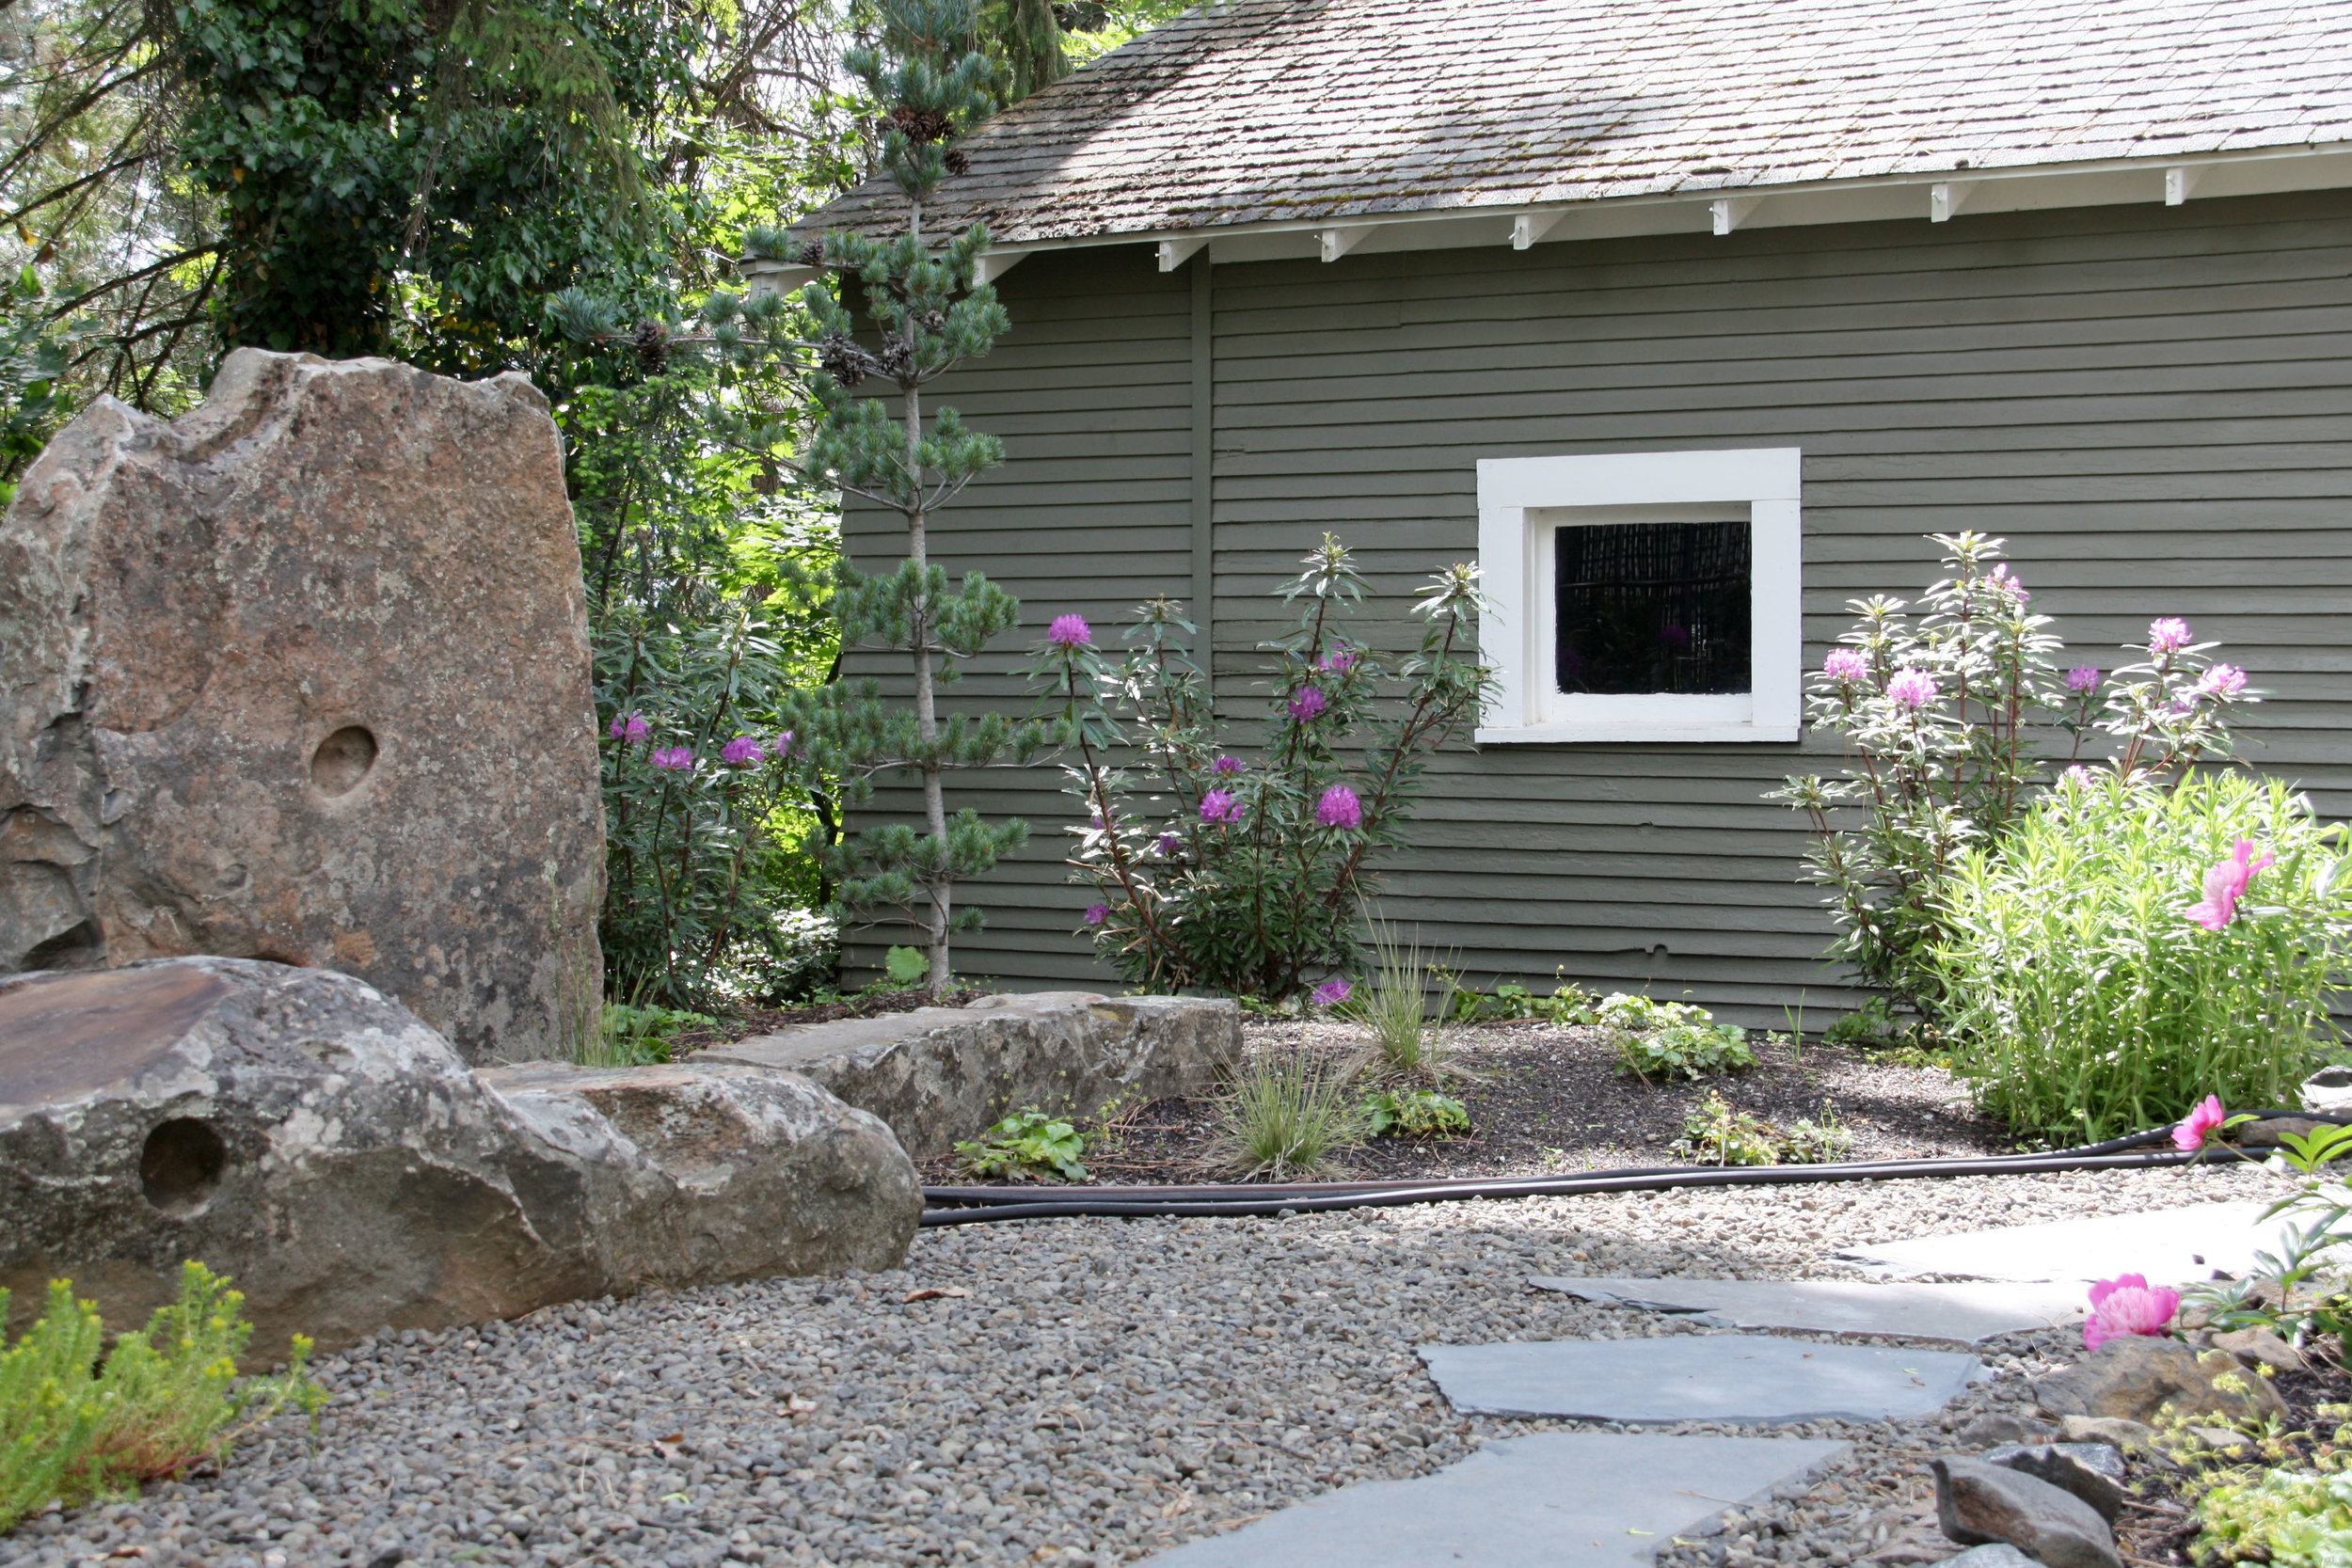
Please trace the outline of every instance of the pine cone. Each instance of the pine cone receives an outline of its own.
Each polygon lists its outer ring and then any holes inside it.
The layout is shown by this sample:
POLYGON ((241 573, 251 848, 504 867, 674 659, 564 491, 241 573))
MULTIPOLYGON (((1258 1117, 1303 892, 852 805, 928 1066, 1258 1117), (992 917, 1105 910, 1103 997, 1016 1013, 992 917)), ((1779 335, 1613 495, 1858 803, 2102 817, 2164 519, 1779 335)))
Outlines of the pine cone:
POLYGON ((633 346, 642 363, 650 372, 659 373, 666 368, 671 353, 668 328, 660 322, 648 319, 639 323, 633 335, 633 346))
POLYGON ((902 103, 893 110, 887 119, 912 141, 919 145, 946 139, 949 133, 948 119, 945 114, 937 111, 919 111, 902 103))
POLYGON ((960 150, 950 149, 944 155, 944 163, 948 173, 955 176, 962 176, 969 173, 970 166, 968 157, 960 150))
POLYGON ((820 340, 818 354, 819 366, 845 389, 852 388, 875 372, 877 365, 876 357, 846 335, 834 334, 820 340))
POLYGON ((811 267, 819 267, 823 266, 824 248, 822 241, 818 239, 811 239, 803 245, 799 252, 799 259, 803 264, 811 267))

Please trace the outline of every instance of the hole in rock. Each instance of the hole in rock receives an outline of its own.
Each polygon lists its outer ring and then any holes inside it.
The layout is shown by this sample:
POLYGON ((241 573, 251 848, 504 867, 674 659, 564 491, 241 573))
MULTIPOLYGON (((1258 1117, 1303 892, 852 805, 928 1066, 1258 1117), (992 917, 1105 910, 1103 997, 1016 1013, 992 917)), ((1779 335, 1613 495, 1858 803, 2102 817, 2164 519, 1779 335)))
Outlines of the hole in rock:
POLYGON ((353 791, 373 768, 379 752, 375 738, 366 727, 352 725, 335 731, 322 741, 311 758, 310 771, 313 784, 325 796, 339 797, 353 791))
POLYGON ((150 1132, 141 1155, 141 1180, 145 1197, 156 1210, 172 1216, 197 1213, 210 1201, 225 1171, 228 1156, 225 1142, 208 1121, 183 1117, 166 1120, 150 1132))
POLYGON ((72 970, 95 967, 99 961, 102 935, 95 921, 87 918, 72 927, 35 945, 25 953, 21 966, 27 970, 72 970))

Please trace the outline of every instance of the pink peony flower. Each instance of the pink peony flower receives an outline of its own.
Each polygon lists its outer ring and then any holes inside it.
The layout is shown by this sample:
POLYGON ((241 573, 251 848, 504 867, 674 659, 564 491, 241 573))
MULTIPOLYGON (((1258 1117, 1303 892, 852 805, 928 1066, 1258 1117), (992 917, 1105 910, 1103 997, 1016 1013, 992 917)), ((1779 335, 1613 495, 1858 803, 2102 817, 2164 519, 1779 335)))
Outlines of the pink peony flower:
POLYGON ((1088 907, 1084 913, 1084 922, 1089 926, 1103 926, 1107 919, 1109 911, 1108 905, 1098 902, 1088 907))
POLYGON ((1309 686, 1301 689, 1291 698, 1288 706, 1293 718, 1301 721, 1312 721, 1327 709, 1328 704, 1327 697, 1318 687, 1309 686))
POLYGON ((721 749, 722 761, 731 766, 738 766, 762 761, 766 755, 766 750, 762 742, 755 736, 739 735, 721 749))
POLYGON ((2255 860, 2256 844, 2250 839, 2239 838, 2231 858, 2210 868, 2203 879, 2204 900, 2188 908, 2187 917, 2209 930, 2219 931, 2234 920, 2237 901, 2244 895, 2252 875, 2274 864, 2274 857, 2266 852, 2255 860))
POLYGON ((2068 689, 2078 694, 2087 694, 2096 689, 2102 681, 2102 671, 2094 666, 2085 665, 2071 669, 2065 673, 2064 681, 2068 689))
POLYGON ((1822 673, 1831 679, 1843 683, 1858 683, 1867 678, 1869 672, 1868 658, 1859 650, 1846 647, 1833 649, 1825 657, 1822 673))
POLYGON ((2202 1148, 2213 1133, 2220 1129, 2228 1117, 2217 1095, 2210 1095, 2190 1111, 2172 1132, 2172 1139, 2177 1148, 2185 1152, 2194 1152, 2202 1148))
POLYGON ((1245 810, 1244 804, 1234 793, 1223 790, 1211 790, 1203 796, 1200 810, 1200 820, 1209 823, 1237 823, 1242 820, 1245 810))
POLYGON ((1314 989, 1310 999, 1315 1006, 1328 1007, 1347 1001, 1352 994, 1352 986, 1344 976, 1334 976, 1314 989))
POLYGON ((1359 799, 1352 789, 1343 784, 1333 784, 1323 793, 1316 807, 1316 819, 1324 827, 1337 829, 1355 829, 1361 826, 1362 813, 1359 799))
POLYGON ((2243 670, 2226 663, 2216 663, 2193 688, 2196 696, 2232 699, 2241 692, 2248 683, 2248 677, 2243 670))
POLYGON ((2173 653, 2188 645, 2193 640, 2191 630, 2184 618, 2165 617, 2152 623, 2148 632, 2150 653, 2160 657, 2173 653))
POLYGON ((1241 759, 1229 755, 1220 755, 1215 759, 1212 765, 1212 773, 1222 776, 1234 774, 1244 770, 1245 765, 1241 759))
POLYGON ((1915 710, 1936 701, 1941 691, 1932 676, 1923 671, 1907 668, 1897 672, 1887 685, 1887 696, 1899 704, 1915 710))
POLYGON ((2094 1283, 2088 1293, 2092 1309, 2084 1329, 2086 1348, 2094 1353, 2107 1340, 2129 1336, 2161 1337, 2177 1312, 2181 1301, 2177 1290, 2150 1286, 2143 1275, 2134 1274, 2094 1283))
POLYGON ((690 749, 683 747, 658 749, 651 755, 651 765, 657 768, 669 770, 691 771, 695 764, 693 754, 690 749))
POLYGON ((1066 613, 1054 618, 1046 634, 1049 643, 1064 647, 1091 646, 1090 627, 1082 616, 1074 613, 1066 613))
POLYGON ((628 744, 642 743, 649 736, 649 725, 641 712, 632 712, 624 717, 616 716, 610 727, 611 736, 628 744))

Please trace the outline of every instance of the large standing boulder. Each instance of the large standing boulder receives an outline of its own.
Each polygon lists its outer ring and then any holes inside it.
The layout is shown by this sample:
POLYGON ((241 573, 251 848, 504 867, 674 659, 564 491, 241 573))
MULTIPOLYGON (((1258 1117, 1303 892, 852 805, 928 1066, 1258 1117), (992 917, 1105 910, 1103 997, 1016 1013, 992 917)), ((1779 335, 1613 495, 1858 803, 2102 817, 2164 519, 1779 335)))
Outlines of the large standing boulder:
POLYGON ((396 997, 472 1059, 565 1054, 597 1007, 602 820, 580 562, 556 430, 544 399, 520 374, 465 384, 384 360, 331 361, 244 349, 228 357, 203 407, 167 424, 103 398, 62 431, 26 474, 0 527, 0 973, 119 965, 163 955, 214 954, 343 970, 396 997))
POLYGON ((20 1317, 39 1307, 48 1278, 70 1275, 118 1329, 137 1323, 175 1291, 180 1262, 192 1257, 234 1278, 257 1329, 252 1354, 268 1361, 299 1331, 330 1349, 382 1328, 437 1327, 518 1314, 556 1301, 770 1275, 890 1268, 903 1259, 922 1206, 913 1164, 882 1124, 800 1078, 749 1069, 597 1073, 550 1068, 508 1080, 511 1099, 406 1009, 348 975, 209 957, 0 980, 0 1280, 20 1317))

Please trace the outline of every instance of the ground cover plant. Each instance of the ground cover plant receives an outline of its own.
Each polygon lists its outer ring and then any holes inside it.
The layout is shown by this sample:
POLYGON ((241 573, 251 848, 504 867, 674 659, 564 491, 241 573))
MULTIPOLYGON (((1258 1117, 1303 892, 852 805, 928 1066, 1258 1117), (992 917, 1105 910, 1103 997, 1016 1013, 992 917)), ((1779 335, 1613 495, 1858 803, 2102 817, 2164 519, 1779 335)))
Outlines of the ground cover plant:
POLYGON ((1831 1164, 1847 1158, 1853 1148, 1853 1134, 1840 1121, 1833 1104, 1824 1099, 1817 1115, 1801 1117, 1785 1129, 1766 1119, 1730 1105, 1718 1091, 1710 1089, 1698 1107, 1685 1118, 1681 1136, 1673 1147, 1674 1152, 1695 1163, 1722 1166, 1763 1166, 1786 1164, 1831 1164))
MULTIPOLYGON (((140 1483, 182 1475, 197 1465, 222 1463, 238 1437, 291 1405, 315 1416, 325 1399, 304 1371, 310 1341, 296 1336, 286 1370, 273 1377, 239 1381, 235 1364, 252 1331, 239 1315, 244 1297, 195 1261, 184 1264, 179 1301, 157 1310, 145 1328, 125 1333, 103 1354, 103 1328, 94 1304, 74 1298, 70 1281, 54 1281, 42 1315, 0 1354, 0 1532, 56 1499, 69 1506, 135 1491, 140 1483)), ((0 1322, 5 1320, 9 1292, 0 1289, 0 1322)))
POLYGON ((1247 745, 1214 712, 1208 682, 1187 650, 1195 627, 1170 599, 1140 606, 1124 659, 1105 656, 1081 616, 1057 616, 1027 673, 1076 754, 1065 773, 1086 814, 1069 864, 1091 895, 1083 921, 1099 955, 1129 981, 1155 990, 1201 989, 1284 1003, 1357 968, 1363 939, 1358 924, 1381 856, 1394 850, 1431 754, 1470 721, 1492 677, 1475 657, 1476 568, 1458 564, 1433 576, 1411 609, 1423 626, 1417 648, 1398 659, 1348 633, 1368 587, 1349 550, 1328 533, 1280 596, 1299 611, 1295 630, 1276 643, 1266 715, 1247 745))
POLYGON ((1997 848, 1978 846, 1956 860, 1939 903, 1945 934, 1934 954, 1950 1004, 1950 1056, 1984 1108, 2022 1131, 2055 1140, 2091 1141, 2173 1119, 2208 1092, 2233 1105, 2291 1105, 2299 1082, 2339 1038, 2329 1010, 2352 961, 2352 876, 2344 827, 2319 821, 2306 800, 2282 783, 2231 773, 2192 776, 2174 784, 2102 770, 2072 778, 2013 822, 1997 848))
POLYGON ((1696 1077, 1755 1066, 1755 1055, 1744 1028, 1713 1023, 1711 1013, 1692 1004, 1660 1003, 1643 994, 1613 993, 1593 1008, 1593 1022, 1608 1031, 1616 1045, 1619 1069, 1646 1083, 1653 1078, 1696 1077))
POLYGON ((1049 1115, 1032 1106, 1001 1118, 978 1140, 960 1142, 954 1147, 968 1171, 977 1176, 1086 1181, 1089 1173, 1081 1160, 1087 1141, 1070 1120, 1049 1115))
POLYGON ((2085 663, 2058 672, 2063 647, 2048 618, 2029 611, 2030 594, 2001 559, 2002 541, 1970 532, 1934 536, 1949 576, 1930 587, 1917 606, 1885 595, 1853 602, 1859 620, 1809 679, 1808 723, 1844 736, 1850 759, 1841 778, 1790 777, 1773 796, 1805 814, 1814 829, 1806 873, 1830 890, 1825 901, 1842 930, 1831 952, 1851 963, 1864 979, 1924 1019, 1942 1020, 1949 978, 1937 955, 1950 939, 1944 888, 1968 852, 1999 844, 2056 772, 2106 751, 2111 768, 2128 777, 2173 781, 2197 763, 2231 754, 2230 711, 2255 699, 2241 670, 2210 659, 2181 620, 2156 620, 2137 659, 2108 673, 2085 663), (2044 736, 2072 737, 2067 753, 2051 757, 2044 736))
POLYGON ((1368 1136, 1440 1137, 1467 1133, 1471 1129, 1468 1111, 1459 1101, 1428 1089, 1378 1088, 1365 1095, 1360 1106, 1368 1136))

